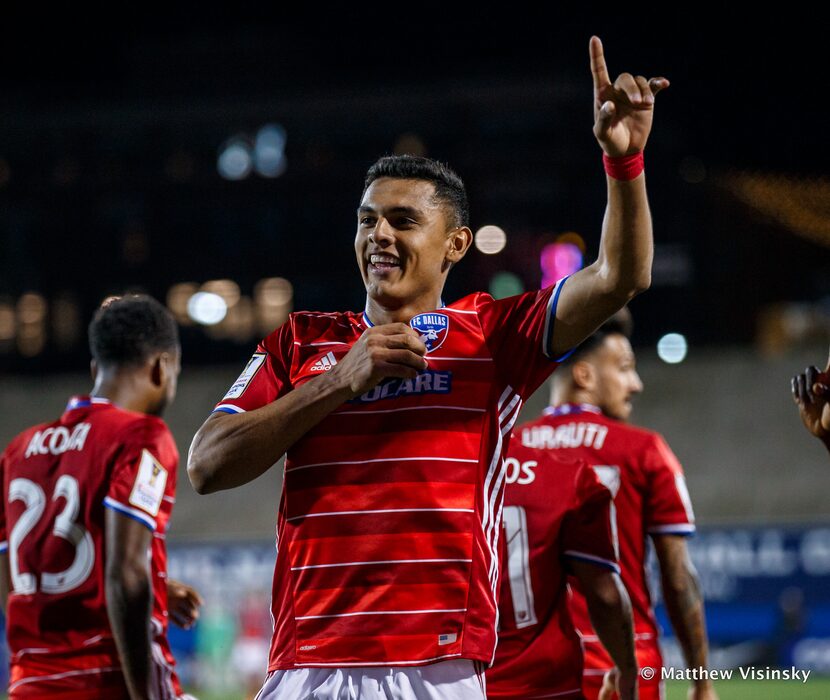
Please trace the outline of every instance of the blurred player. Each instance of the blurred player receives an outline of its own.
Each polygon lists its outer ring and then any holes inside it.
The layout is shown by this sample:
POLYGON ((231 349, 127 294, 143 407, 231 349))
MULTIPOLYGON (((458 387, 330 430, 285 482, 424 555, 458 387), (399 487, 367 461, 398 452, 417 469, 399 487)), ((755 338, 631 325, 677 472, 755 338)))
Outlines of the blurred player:
POLYGON ((504 504, 505 550, 499 607, 499 638, 494 664, 486 673, 488 698, 522 699, 531 698, 582 698, 582 648, 568 611, 567 573, 574 575, 585 593, 592 621, 620 671, 616 682, 623 700, 635 697, 637 674, 630 600, 619 578, 611 493, 584 462, 562 459, 551 451, 528 448, 514 441, 508 452, 504 504))
POLYGON ((159 415, 175 396, 180 364, 179 332, 170 314, 153 298, 137 295, 112 299, 97 310, 89 329, 94 385, 91 395, 73 397, 59 420, 32 427, 14 438, 0 458, 3 494, 0 522, 2 589, 11 659, 10 698, 55 698, 59 700, 183 699, 166 636, 168 615, 185 628, 194 624, 201 599, 191 587, 167 579, 165 537, 173 508, 178 457, 173 439, 159 415))
POLYGON ((590 49, 595 91, 595 134, 606 155, 608 203, 597 262, 553 287, 498 301, 478 292, 445 307, 440 298, 449 270, 463 258, 472 241, 464 184, 449 168, 432 160, 407 156, 382 158, 369 170, 358 211, 355 252, 368 297, 364 313, 295 313, 260 345, 239 378, 195 436, 189 458, 189 477, 200 494, 234 487, 258 477, 287 452, 277 532, 278 546, 272 605, 275 623, 263 700, 338 697, 357 688, 362 697, 483 698, 483 665, 491 662, 495 648, 499 534, 506 443, 522 402, 556 367, 556 358, 579 342, 650 281, 652 238, 641 153, 651 128, 654 94, 669 82, 624 74, 611 84, 598 38, 592 37, 590 49))
POLYGON ((807 368, 804 373, 795 375, 792 380, 792 391, 794 400, 799 409, 801 419, 808 431, 822 442, 830 452, 830 358, 827 367, 824 372, 820 372, 817 367, 813 366, 807 368))
MULTIPOLYGON (((660 435, 626 424, 633 396, 642 391, 642 384, 635 368, 635 358, 628 340, 630 317, 621 313, 606 323, 574 352, 554 378, 550 406, 542 417, 522 426, 519 431, 523 445, 552 450, 558 455, 582 459, 590 463, 614 496, 620 553, 621 576, 631 598, 638 663, 641 670, 640 699, 662 698, 661 658, 657 623, 652 609, 645 568, 647 536, 651 536, 659 563, 666 607, 689 668, 707 668, 708 652, 703 601, 695 571, 688 555, 685 538, 694 532, 694 517, 681 466, 660 435)), ((577 581, 571 608, 574 622, 582 637, 585 656, 584 691, 587 698, 596 698, 605 674, 613 665, 591 625, 586 604, 577 581)), ((697 700, 715 697, 710 681, 697 681, 688 696, 697 700)))

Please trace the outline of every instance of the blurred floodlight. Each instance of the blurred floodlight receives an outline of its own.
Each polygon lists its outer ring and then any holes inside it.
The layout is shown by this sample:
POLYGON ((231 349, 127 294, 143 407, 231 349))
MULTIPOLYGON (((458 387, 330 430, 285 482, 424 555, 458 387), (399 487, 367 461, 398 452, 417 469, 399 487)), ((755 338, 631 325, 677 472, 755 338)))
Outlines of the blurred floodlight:
POLYGON ((265 306, 280 306, 290 303, 293 297, 293 286, 287 279, 281 278, 266 278, 257 283, 254 289, 254 295, 256 303, 265 306))
POLYGON ((475 235, 475 245, 480 252, 491 255, 501 252, 506 247, 507 237, 505 231, 500 227, 493 225, 487 225, 480 228, 475 235))
POLYGON ((53 300, 51 316, 52 326, 52 336, 56 345, 63 350, 70 349, 78 343, 81 337, 81 330, 82 326, 80 310, 77 301, 69 294, 62 294, 53 300))
POLYGON ((0 341, 7 341, 13 339, 15 332, 15 313, 14 308, 11 303, 4 302, 0 302, 0 341))
POLYGON ((188 315, 196 322, 202 325, 214 325, 219 323, 225 318, 228 309, 227 304, 223 298, 217 294, 209 292, 198 292, 190 298, 187 304, 188 315))
POLYGON ((220 151, 217 163, 217 168, 221 176, 228 180, 241 180, 247 177, 250 173, 253 167, 253 160, 251 150, 249 145, 243 138, 235 137, 227 142, 220 151))
POLYGON ((232 307, 240 300, 240 289, 238 284, 232 280, 228 279, 221 279, 205 282, 199 291, 215 294, 221 297, 228 308, 232 307))
POLYGON ((676 364, 682 362, 686 357, 688 348, 686 339, 683 335, 676 333, 669 333, 660 338, 657 345, 657 352, 660 359, 669 364, 676 364))
POLYGON ((520 278, 512 272, 502 271, 495 274, 491 279, 489 287, 490 294, 496 299, 501 299, 519 294, 524 291, 524 287, 520 278))
POLYGON ((45 299, 41 294, 31 292, 22 295, 18 301, 17 308, 18 318, 21 324, 35 324, 43 322, 47 308, 47 304, 45 299))
POLYGON ((191 298, 198 290, 198 284, 191 282, 183 282, 172 285, 168 291, 166 301, 169 309, 178 323, 184 325, 191 325, 192 321, 188 312, 188 303, 191 298))
POLYGON ((287 163, 284 152, 286 140, 286 133, 283 127, 277 124, 267 124, 258 131, 255 140, 253 158, 256 172, 265 177, 277 177, 285 172, 287 163))
POLYGON ((582 251, 576 243, 558 241, 544 246, 540 258, 540 264, 542 271, 542 287, 544 288, 553 284, 564 277, 577 271, 582 268, 583 256, 582 251))

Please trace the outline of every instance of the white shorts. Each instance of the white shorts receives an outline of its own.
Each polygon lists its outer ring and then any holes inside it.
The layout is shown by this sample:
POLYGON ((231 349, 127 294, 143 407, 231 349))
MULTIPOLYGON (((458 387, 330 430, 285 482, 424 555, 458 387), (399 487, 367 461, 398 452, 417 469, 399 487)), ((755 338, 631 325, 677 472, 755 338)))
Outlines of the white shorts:
POLYGON ((378 667, 312 668, 272 671, 254 700, 486 700, 486 692, 483 663, 465 659, 461 659, 414 667, 378 667))

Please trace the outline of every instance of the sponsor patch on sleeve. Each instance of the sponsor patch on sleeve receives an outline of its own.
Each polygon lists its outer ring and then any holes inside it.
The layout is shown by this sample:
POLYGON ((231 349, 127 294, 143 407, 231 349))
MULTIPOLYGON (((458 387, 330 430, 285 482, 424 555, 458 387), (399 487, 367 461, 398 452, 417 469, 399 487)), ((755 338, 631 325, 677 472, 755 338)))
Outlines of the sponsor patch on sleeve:
POLYGON ((157 515, 164 496, 168 472, 154 457, 146 448, 142 453, 137 476, 129 499, 129 503, 155 516, 157 515))
POLYGON ((240 397, 248 386, 256 373, 264 363, 266 355, 265 353, 254 353, 243 371, 223 398, 223 400, 236 399, 240 397))

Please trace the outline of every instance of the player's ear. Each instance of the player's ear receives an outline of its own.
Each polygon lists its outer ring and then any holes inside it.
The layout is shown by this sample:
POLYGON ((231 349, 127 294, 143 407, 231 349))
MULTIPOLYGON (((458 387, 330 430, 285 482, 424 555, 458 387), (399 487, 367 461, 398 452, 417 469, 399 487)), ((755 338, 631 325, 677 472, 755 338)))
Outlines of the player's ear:
POLYGON ((572 374, 575 385, 579 388, 585 390, 593 390, 596 384, 596 372, 594 367, 591 363, 584 361, 576 361, 572 368, 572 374))
POLYGON ((473 234, 469 227, 463 226, 450 231, 447 237, 447 253, 445 258, 450 264, 454 264, 458 262, 463 258, 473 241, 473 234))
POLYGON ((152 356, 148 361, 150 372, 150 377, 152 384, 156 387, 161 387, 165 382, 168 369, 164 357, 166 353, 159 353, 152 356))

